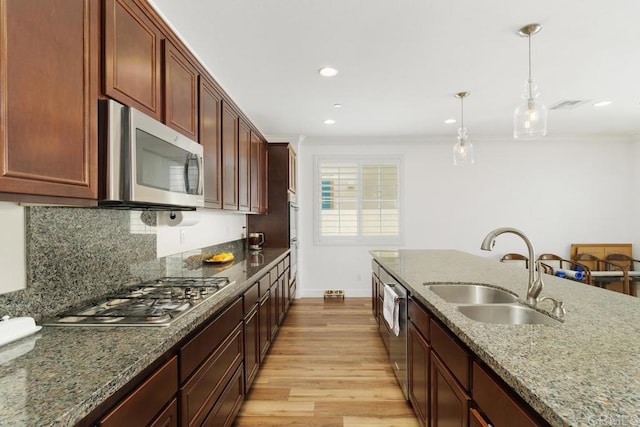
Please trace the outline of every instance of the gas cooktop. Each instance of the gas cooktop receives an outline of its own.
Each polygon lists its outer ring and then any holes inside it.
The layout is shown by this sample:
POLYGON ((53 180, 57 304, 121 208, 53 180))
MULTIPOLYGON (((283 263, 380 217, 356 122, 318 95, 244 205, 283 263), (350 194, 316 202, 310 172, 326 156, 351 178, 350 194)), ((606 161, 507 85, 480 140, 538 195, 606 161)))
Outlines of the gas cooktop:
POLYGON ((172 277, 166 277, 129 288, 94 304, 82 308, 69 310, 43 324, 51 326, 167 326, 216 293, 223 288, 233 283, 226 277, 194 278, 172 277))

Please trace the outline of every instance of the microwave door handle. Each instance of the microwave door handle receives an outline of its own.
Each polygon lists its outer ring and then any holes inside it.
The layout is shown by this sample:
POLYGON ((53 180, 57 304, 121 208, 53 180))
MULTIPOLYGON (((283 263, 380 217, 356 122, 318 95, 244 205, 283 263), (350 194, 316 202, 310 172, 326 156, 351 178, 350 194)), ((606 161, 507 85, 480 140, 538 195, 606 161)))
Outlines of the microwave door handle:
POLYGON ((203 156, 199 156, 197 157, 198 161, 198 176, 199 176, 197 193, 198 195, 203 194, 204 184, 204 177, 203 160, 203 156))
POLYGON ((201 189, 202 174, 201 159, 197 155, 189 154, 186 157, 184 171, 185 186, 185 190, 187 194, 200 194, 199 192, 201 189), (192 188, 190 184, 190 175, 192 164, 193 159, 194 161, 194 155, 197 163, 198 182, 194 192, 192 192, 192 188))

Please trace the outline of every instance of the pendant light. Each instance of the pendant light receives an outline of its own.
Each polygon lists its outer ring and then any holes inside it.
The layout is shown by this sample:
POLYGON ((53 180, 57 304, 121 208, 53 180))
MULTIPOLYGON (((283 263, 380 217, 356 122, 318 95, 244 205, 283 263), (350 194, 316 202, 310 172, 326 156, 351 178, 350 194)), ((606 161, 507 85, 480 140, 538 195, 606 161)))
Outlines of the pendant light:
POLYGON ((529 45, 529 60, 528 77, 522 97, 522 101, 515 110, 514 115, 514 138, 519 139, 533 139, 545 136, 547 132, 547 107, 536 99, 539 95, 538 88, 531 75, 531 36, 537 33, 541 30, 541 25, 535 23, 524 26, 518 30, 518 34, 523 37, 527 37, 529 45))
POLYGON ((463 99, 470 94, 467 92, 460 92, 455 95, 461 102, 461 120, 460 127, 458 130, 457 142, 453 148, 453 164, 458 165, 473 164, 474 162, 473 146, 468 140, 467 130, 464 124, 464 112, 463 99))

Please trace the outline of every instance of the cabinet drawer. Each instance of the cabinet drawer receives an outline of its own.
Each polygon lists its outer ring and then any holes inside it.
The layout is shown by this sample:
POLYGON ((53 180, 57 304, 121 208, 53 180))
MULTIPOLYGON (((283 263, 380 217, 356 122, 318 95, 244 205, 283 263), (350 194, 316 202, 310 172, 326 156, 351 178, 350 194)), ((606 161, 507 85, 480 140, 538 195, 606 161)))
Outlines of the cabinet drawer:
POLYGON ((513 392, 500 384, 491 374, 474 361, 473 366, 473 380, 472 397, 477 404, 478 408, 486 415, 492 425, 496 427, 509 426, 530 427, 546 425, 542 420, 538 421, 536 415, 530 414, 531 410, 518 402, 512 395, 513 392))
POLYGON ((268 291, 271 285, 270 272, 267 272, 259 281, 259 293, 261 299, 268 291))
MULTIPOLYGON (((279 278, 284 272, 284 261, 280 261, 277 265, 277 278, 279 278)), ((273 278, 272 276, 272 280, 276 280, 273 278)))
POLYGON ((290 257, 291 256, 287 255, 284 260, 284 268, 285 270, 290 267, 290 257))
POLYGON ((231 379, 220 398, 203 423, 202 426, 223 427, 231 426, 239 410, 244 398, 243 389, 242 367, 239 367, 231 379))
POLYGON ((250 287, 244 294, 243 303, 243 312, 245 315, 249 313, 254 306, 256 305, 260 298, 259 283, 256 283, 250 287))
POLYGON ((240 323, 224 342, 207 360, 196 372, 193 376, 180 390, 182 426, 200 425, 212 408, 222 393, 230 378, 242 363, 243 341, 242 326, 240 323))
POLYGON ((150 425, 150 427, 179 427, 178 411, 178 407, 177 398, 174 398, 171 402, 156 418, 150 425))
POLYGON ((216 349, 219 345, 241 321, 243 316, 242 311, 242 299, 239 298, 204 329, 179 350, 180 359, 179 363, 180 369, 180 383, 184 382, 207 357, 210 353, 216 349))
POLYGON ((427 342, 430 340, 429 325, 429 316, 424 309, 418 305, 419 304, 409 297, 408 308, 408 316, 415 325, 417 330, 421 333, 423 337, 427 342))
POLYGON ((97 424, 102 427, 119 427, 125 425, 147 425, 154 420, 161 410, 172 398, 175 394, 178 386, 177 357, 175 356, 161 367, 128 396, 116 407, 101 420, 97 424))
POLYGON ((470 388, 470 357, 466 350, 459 344, 455 340, 444 328, 432 319, 430 319, 430 340, 432 347, 462 386, 467 392, 470 388))

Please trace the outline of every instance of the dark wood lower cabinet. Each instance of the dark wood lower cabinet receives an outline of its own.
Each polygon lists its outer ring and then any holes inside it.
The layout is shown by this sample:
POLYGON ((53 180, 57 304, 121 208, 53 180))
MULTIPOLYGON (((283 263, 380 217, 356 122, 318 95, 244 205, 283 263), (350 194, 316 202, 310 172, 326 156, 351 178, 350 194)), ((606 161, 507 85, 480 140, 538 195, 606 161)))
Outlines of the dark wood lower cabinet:
POLYGON ((271 303, 270 290, 268 289, 260 301, 258 310, 259 322, 259 328, 260 330, 259 335, 260 363, 262 363, 270 346, 271 340, 271 329, 270 325, 271 313, 271 303))
POLYGON ((437 355, 434 351, 431 354, 431 427, 468 427, 469 407, 471 399, 437 355))
POLYGON ((101 427, 120 427, 126 425, 148 425, 155 422, 161 422, 157 425, 178 425, 176 424, 164 424, 160 421, 163 417, 163 409, 175 396, 178 385, 178 369, 177 356, 174 356, 152 374, 139 386, 135 389, 113 409, 98 421, 97 425, 101 427))
POLYGON ((411 320, 408 324, 408 361, 409 383, 409 399, 419 421, 422 426, 428 425, 429 415, 429 391, 430 385, 429 381, 430 377, 429 372, 431 347, 413 323, 411 320))
POLYGON ((201 425, 208 427, 227 427, 232 425, 244 399, 243 386, 243 369, 241 365, 236 371, 216 404, 207 417, 201 425))
POLYGON ((178 427, 179 425, 178 403, 175 397, 169 404, 162 412, 150 425, 150 427, 178 427))
POLYGON ((472 408, 470 409, 469 418, 469 427, 492 427, 492 425, 488 423, 476 409, 472 408))
POLYGON ((244 355, 245 377, 245 391, 248 391, 259 369, 260 355, 260 335, 259 312, 257 304, 251 310, 245 317, 244 324, 244 338, 245 342, 244 355))
POLYGON ((240 322, 237 327, 219 347, 180 389, 180 398, 182 403, 181 412, 182 426, 199 426, 207 418, 221 396, 234 373, 242 365, 243 339, 242 326, 240 322))

